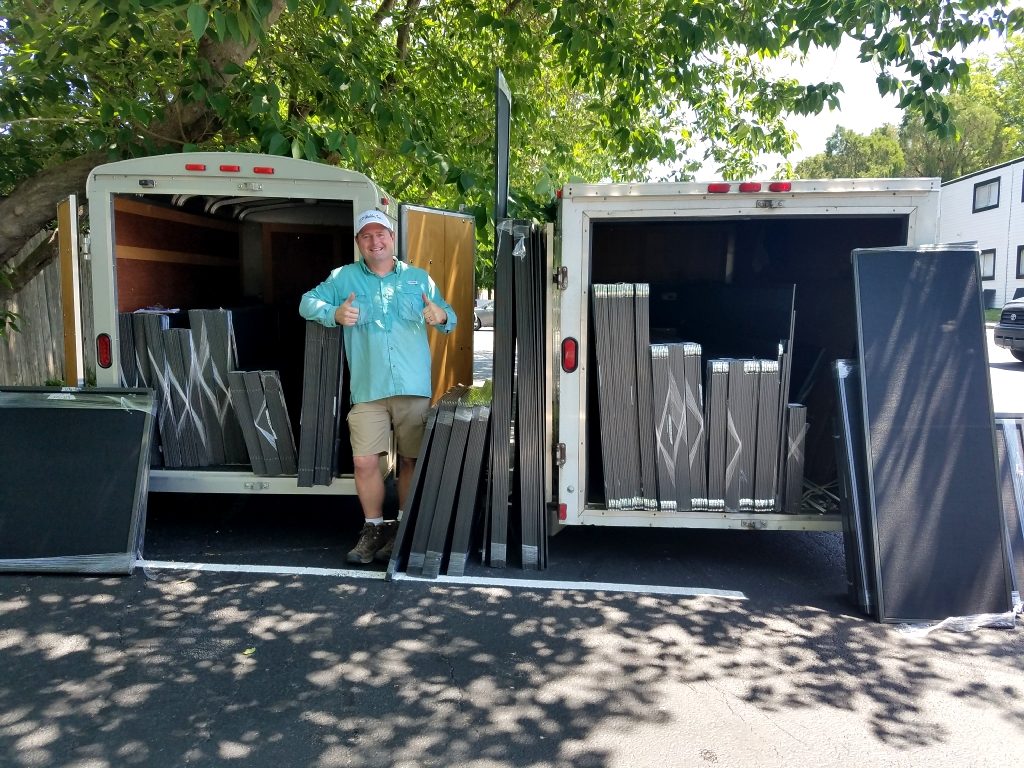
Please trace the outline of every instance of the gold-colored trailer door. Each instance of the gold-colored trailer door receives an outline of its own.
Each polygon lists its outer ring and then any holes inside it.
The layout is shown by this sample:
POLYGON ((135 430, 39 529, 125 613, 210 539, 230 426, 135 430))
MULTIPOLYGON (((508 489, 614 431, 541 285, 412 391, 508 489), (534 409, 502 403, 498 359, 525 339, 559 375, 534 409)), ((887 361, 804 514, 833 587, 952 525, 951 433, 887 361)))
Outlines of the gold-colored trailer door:
POLYGON ((450 335, 429 331, 429 340, 432 358, 432 388, 435 401, 455 384, 471 385, 473 376, 473 316, 475 292, 475 221, 472 215, 402 204, 399 209, 399 255, 402 260, 427 272, 455 312, 458 320, 455 330, 450 335))
POLYGON ((79 265, 79 234, 77 197, 73 194, 58 204, 58 241, 64 345, 64 383, 69 386, 84 386, 85 380, 82 347, 83 331, 79 265))

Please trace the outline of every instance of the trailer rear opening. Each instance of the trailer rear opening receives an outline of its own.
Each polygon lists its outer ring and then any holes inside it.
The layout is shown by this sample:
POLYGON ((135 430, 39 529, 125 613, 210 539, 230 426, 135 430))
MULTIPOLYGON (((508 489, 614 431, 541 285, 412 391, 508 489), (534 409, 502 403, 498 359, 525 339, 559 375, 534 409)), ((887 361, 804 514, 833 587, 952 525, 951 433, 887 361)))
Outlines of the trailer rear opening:
MULTIPOLYGON (((831 428, 834 398, 829 368, 830 360, 854 357, 856 348, 854 294, 850 255, 853 248, 904 245, 907 241, 907 215, 860 217, 827 216, 778 219, 666 220, 630 219, 592 222, 590 271, 591 283, 649 282, 651 343, 691 341, 702 343, 704 361, 719 357, 775 357, 778 340, 787 336, 789 286, 795 286, 794 356, 789 400, 808 406, 807 477, 822 486, 836 480, 831 428)), ((591 458, 587 463, 587 504, 605 505, 594 350, 591 343, 588 353, 587 442, 591 458)), ((594 338, 592 314, 588 338, 594 338)))
MULTIPOLYGON (((101 386, 158 386, 162 397, 158 433, 171 436, 153 457, 150 488, 161 491, 231 493, 352 493, 351 464, 344 421, 349 395, 346 381, 335 394, 332 385, 315 377, 334 366, 310 351, 308 324, 297 314, 300 297, 337 267, 357 259, 353 230, 355 214, 366 209, 382 210, 397 223, 398 257, 428 272, 461 319, 472 316, 474 261, 474 219, 468 214, 397 204, 363 173, 291 158, 224 152, 155 156, 110 163, 93 169, 87 184, 92 262, 92 302, 95 344, 108 352, 98 357, 97 383, 101 386), (328 479, 312 488, 298 483, 289 441, 276 442, 276 434, 327 433, 327 427, 302 430, 302 412, 319 413, 322 408, 342 423, 331 440, 339 446, 327 463, 328 479), (229 426, 241 422, 246 443, 239 451, 227 450, 229 426), (243 411, 247 399, 256 410, 242 421, 231 412, 236 400, 243 411), (333 392, 322 404, 303 397, 306 389, 333 392), (253 454, 271 450, 265 469, 253 454), (225 451, 219 444, 222 427, 225 451)), ((472 323, 463 321, 450 335, 430 334, 434 393, 444 393, 455 381, 469 381, 472 368, 472 323)), ((336 340, 312 344, 322 352, 338 345, 336 340)))
MULTIPOLYGON (((238 365, 243 370, 279 370, 288 411, 297 416, 301 409, 305 322, 296 311, 302 293, 318 283, 335 267, 351 259, 353 208, 350 201, 287 200, 244 197, 230 198, 202 195, 114 195, 113 220, 117 313, 156 307, 179 310, 171 323, 187 323, 187 309, 230 308, 238 344, 238 365)), ((351 459, 344 457, 341 470, 351 472, 351 459)))

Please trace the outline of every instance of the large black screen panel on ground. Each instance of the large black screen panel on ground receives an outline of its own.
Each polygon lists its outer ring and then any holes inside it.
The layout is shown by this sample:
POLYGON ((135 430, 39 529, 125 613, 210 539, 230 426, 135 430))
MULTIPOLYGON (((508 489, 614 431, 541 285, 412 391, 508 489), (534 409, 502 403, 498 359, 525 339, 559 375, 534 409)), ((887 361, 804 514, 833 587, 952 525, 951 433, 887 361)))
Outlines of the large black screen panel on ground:
POLYGON ((878 618, 883 621, 919 621, 1010 610, 1010 587, 996 471, 994 427, 976 249, 932 247, 854 250, 853 255, 863 410, 867 451, 868 493, 878 592, 878 618))
POLYGON ((149 390, 72 390, 6 388, 0 389, 0 534, 0 571, 130 573, 141 548, 151 435, 155 406, 149 390))

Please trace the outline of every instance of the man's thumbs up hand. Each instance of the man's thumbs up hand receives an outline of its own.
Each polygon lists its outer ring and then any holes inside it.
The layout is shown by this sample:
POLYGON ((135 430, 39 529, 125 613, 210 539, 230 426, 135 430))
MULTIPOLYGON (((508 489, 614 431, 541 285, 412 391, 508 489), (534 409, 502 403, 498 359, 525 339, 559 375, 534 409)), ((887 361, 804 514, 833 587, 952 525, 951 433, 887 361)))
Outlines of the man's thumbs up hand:
POLYGON ((354 305, 355 295, 353 291, 342 304, 336 309, 334 317, 337 324, 344 326, 353 326, 358 322, 359 314, 359 308, 354 305))
POLYGON ((427 324, 433 326, 446 324, 448 318, 445 310, 429 299, 427 295, 423 292, 422 297, 424 304, 423 316, 427 324))

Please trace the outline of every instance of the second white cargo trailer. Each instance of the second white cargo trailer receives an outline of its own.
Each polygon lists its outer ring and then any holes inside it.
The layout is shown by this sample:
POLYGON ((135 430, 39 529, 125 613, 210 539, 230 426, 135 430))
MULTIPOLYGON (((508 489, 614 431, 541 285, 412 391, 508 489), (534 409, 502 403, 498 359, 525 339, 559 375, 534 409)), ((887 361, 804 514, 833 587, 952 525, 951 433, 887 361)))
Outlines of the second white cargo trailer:
MULTIPOLYGON (((790 384, 781 400, 806 406, 805 471, 809 481, 827 489, 836 482, 832 426, 834 399, 829 367, 832 360, 855 357, 856 341, 854 291, 850 256, 852 249, 926 244, 936 240, 939 210, 940 180, 927 178, 725 183, 569 184, 562 191, 557 232, 555 279, 552 286, 553 341, 562 351, 554 387, 556 477, 554 495, 562 524, 712 528, 841 530, 839 513, 755 509, 711 503, 692 503, 689 509, 667 509, 665 504, 609 502, 605 471, 623 458, 603 456, 599 395, 594 314, 595 286, 649 285, 650 342, 701 344, 704 376, 708 360, 769 359, 775 356, 793 312, 790 384)), ((723 425, 723 440, 730 439, 731 422, 723 425)))

